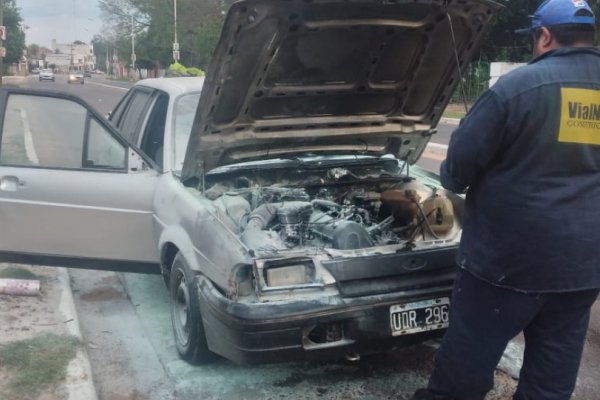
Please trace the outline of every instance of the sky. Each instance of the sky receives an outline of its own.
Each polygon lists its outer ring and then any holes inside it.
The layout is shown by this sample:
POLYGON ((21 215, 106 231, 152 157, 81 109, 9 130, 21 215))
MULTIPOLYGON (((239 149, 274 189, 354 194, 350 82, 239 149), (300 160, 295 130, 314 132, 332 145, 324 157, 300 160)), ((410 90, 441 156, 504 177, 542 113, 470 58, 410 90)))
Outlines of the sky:
POLYGON ((70 43, 76 40, 90 43, 94 35, 100 33, 102 25, 97 0, 16 0, 17 7, 19 7, 26 33, 26 44, 36 44, 50 48, 52 39, 56 39, 58 43, 70 43))

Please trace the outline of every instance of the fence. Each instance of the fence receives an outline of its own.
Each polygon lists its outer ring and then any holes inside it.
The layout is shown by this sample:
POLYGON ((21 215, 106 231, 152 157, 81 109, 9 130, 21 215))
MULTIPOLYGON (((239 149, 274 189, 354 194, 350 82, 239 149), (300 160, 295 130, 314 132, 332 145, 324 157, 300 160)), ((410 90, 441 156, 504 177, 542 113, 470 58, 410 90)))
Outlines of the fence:
POLYGON ((488 62, 481 61, 470 64, 468 68, 463 71, 463 85, 458 85, 451 99, 451 103, 462 103, 466 100, 471 105, 480 95, 484 91, 488 88, 488 84, 490 77, 490 63, 488 62), (462 91, 464 87, 464 93, 465 99, 463 99, 462 91))

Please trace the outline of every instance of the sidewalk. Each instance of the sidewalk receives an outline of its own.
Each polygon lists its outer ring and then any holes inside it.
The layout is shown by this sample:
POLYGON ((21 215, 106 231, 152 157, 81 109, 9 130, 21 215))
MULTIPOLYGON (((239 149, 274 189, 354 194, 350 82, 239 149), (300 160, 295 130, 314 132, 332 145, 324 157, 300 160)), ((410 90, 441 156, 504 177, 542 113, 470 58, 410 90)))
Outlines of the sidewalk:
MULTIPOLYGON (((45 384, 32 384, 28 386, 26 378, 20 375, 18 370, 13 370, 3 362, 0 354, 0 398, 39 400, 96 400, 97 396, 93 382, 90 365, 85 345, 83 341, 71 291, 69 274, 65 268, 44 267, 38 266, 33 267, 13 264, 0 264, 0 273, 15 273, 26 274, 29 270, 40 282, 40 293, 36 296, 20 296, 0 294, 0 351, 8 345, 21 342, 25 344, 32 343, 43 346, 45 340, 49 343, 64 337, 72 342, 74 337, 79 343, 74 350, 74 356, 68 363, 64 378, 45 384)), ((44 348, 35 348, 31 354, 24 353, 24 356, 44 357, 44 348)), ((31 344, 24 347, 34 348, 31 344)))

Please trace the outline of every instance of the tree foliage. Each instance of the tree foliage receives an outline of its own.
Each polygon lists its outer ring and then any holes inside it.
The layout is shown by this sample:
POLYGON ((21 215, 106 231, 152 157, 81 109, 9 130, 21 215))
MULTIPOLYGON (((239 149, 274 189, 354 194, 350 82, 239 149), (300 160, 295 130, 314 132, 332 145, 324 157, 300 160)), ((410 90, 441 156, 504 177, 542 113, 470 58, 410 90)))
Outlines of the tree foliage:
POLYGON ((3 11, 3 22, 7 32, 6 37, 6 41, 4 41, 4 46, 6 49, 6 55, 4 58, 4 68, 13 63, 18 63, 22 59, 25 46, 25 34, 21 28, 22 18, 14 0, 5 0, 3 11))
MULTIPOLYGON (((173 61, 173 44, 175 36, 174 25, 174 0, 99 0, 99 5, 108 34, 103 35, 101 39, 105 46, 111 47, 117 50, 122 60, 131 60, 131 45, 132 24, 135 37, 136 64, 149 68, 169 66, 173 61)), ((205 69, 219 37, 226 9, 234 0, 177 0, 177 34, 180 51, 180 62, 185 65, 198 67, 205 69)))
MULTIPOLYGON (((180 50, 180 62, 187 66, 195 66, 205 70, 219 37, 226 10, 234 0, 98 0, 106 28, 106 33, 94 41, 98 60, 104 59, 107 49, 110 55, 115 48, 121 60, 131 60, 131 52, 132 16, 135 39, 135 49, 138 65, 148 68, 159 67, 164 68, 173 62, 172 52, 174 37, 174 1, 177 1, 177 33, 180 50), (99 48, 103 49, 98 53, 99 48)), ((532 37, 516 35, 513 30, 527 26, 530 22, 529 17, 543 0, 496 0, 505 6, 498 16, 495 24, 483 44, 480 55, 481 61, 505 61, 522 62, 531 59, 532 37)), ((588 0, 598 16, 600 14, 600 0, 588 0)))
MULTIPOLYGON (((486 61, 499 61, 522 62, 528 61, 531 57, 532 53, 532 38, 527 35, 518 35, 514 33, 515 29, 526 27, 530 25, 531 21, 529 17, 537 8, 543 0, 495 0, 504 5, 504 9, 498 15, 496 22, 482 46, 481 53, 481 58, 486 61)), ((597 16, 600 16, 600 0, 587 0, 597 16)), ((597 23, 600 22, 600 18, 597 18, 597 23)))

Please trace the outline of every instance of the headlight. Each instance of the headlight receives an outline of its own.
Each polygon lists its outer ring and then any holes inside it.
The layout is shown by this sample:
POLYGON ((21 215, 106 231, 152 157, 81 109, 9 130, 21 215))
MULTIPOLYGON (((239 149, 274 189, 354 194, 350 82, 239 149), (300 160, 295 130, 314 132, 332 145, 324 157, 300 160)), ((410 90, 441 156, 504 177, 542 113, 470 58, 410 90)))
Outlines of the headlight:
POLYGON ((288 289, 293 289, 323 287, 323 282, 316 277, 315 266, 312 260, 308 258, 292 258, 288 259, 279 259, 257 260, 255 265, 258 288, 260 292, 288 289))
POLYGON ((300 285, 310 282, 306 265, 302 264, 296 264, 298 265, 293 265, 269 268, 265 271, 266 284, 270 287, 279 286, 300 285))

